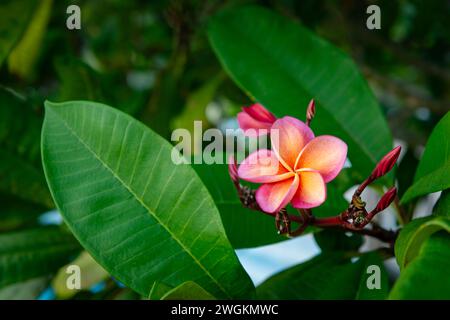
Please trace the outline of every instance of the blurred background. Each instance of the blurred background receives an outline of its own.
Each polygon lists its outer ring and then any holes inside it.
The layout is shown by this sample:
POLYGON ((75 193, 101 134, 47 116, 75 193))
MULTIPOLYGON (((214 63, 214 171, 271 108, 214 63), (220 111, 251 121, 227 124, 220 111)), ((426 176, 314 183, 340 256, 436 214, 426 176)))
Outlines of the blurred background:
MULTIPOLYGON (((91 100, 105 103, 129 113, 169 140, 174 128, 193 128, 193 120, 202 120, 204 128, 215 127, 223 130, 237 127, 235 116, 241 106, 251 104, 250 100, 225 73, 207 40, 205 27, 209 17, 222 8, 250 4, 258 4, 299 22, 340 48, 354 59, 379 101, 397 145, 404 146, 397 174, 400 197, 412 181, 417 163, 430 132, 437 122, 450 108, 450 19, 450 1, 443 0, 363 1, 358 0, 248 1, 184 1, 92 0, 88 1, 16 0, 3 0, 0 5, 0 190, 0 241, 3 234, 43 225, 60 225, 62 221, 54 206, 47 189, 40 162, 39 137, 43 114, 43 101, 91 100), (366 7, 375 3, 381 7, 381 30, 366 29, 366 7), (81 9, 81 30, 66 29, 67 7, 76 3, 81 9), (12 104, 17 105, 13 111, 5 107, 12 104), (14 169, 19 165, 24 168, 20 173, 14 169)), ((54 274, 30 278, 13 285, 3 283, 0 275, 0 298, 52 299, 57 298, 139 298, 136 294, 111 278, 86 255, 78 256, 79 248, 69 241, 54 266, 54 274), (61 289, 61 266, 76 258, 93 274, 85 285, 88 290, 73 295, 61 289)), ((292 265, 309 259, 320 251, 312 236, 307 236, 260 248, 238 250, 238 256, 255 282, 259 283, 272 274, 292 265)), ((432 195, 418 202, 410 202, 408 210, 418 215, 431 210, 437 195, 432 195)), ((381 224, 389 228, 395 226, 394 212, 383 214, 381 224)), ((363 251, 379 244, 366 240, 363 251)), ((394 278, 396 271, 395 262, 390 261, 389 269, 394 278)), ((367 194, 369 204, 376 199, 376 195, 367 194)))

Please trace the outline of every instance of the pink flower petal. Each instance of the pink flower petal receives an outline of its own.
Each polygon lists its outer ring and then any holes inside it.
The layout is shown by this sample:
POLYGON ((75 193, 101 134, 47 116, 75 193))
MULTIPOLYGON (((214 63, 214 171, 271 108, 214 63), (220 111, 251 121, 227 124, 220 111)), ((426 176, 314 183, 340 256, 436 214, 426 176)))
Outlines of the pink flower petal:
POLYGON ((243 107, 242 110, 256 120, 267 123, 272 124, 276 121, 276 117, 269 111, 260 104, 258 103, 255 104, 248 107, 243 107))
POLYGON ((315 138, 308 143, 302 152, 295 167, 296 169, 307 168, 319 171, 326 183, 334 179, 338 174, 344 165, 347 154, 347 145, 337 137, 326 135, 315 138))
POLYGON ((244 112, 240 112, 237 116, 237 120, 240 128, 244 131, 244 135, 249 136, 258 136, 264 134, 262 133, 264 132, 259 129, 264 129, 266 130, 265 134, 268 134, 272 124, 267 122, 262 122, 257 120, 249 115, 248 113, 244 112))
POLYGON ((309 141, 311 141, 314 137, 312 130, 302 122, 299 120, 288 116, 277 120, 272 126, 271 131, 271 137, 272 147, 282 163, 289 170, 293 169, 297 158, 301 151, 309 141))
POLYGON ((325 201, 326 197, 326 186, 324 181, 320 173, 315 171, 300 171, 299 174, 299 186, 292 200, 293 207, 306 209, 316 207, 320 205, 325 201))
POLYGON ((275 155, 271 150, 261 149, 249 155, 240 165, 238 169, 238 176, 242 179, 256 183, 263 183, 274 182, 284 180, 294 175, 294 172, 288 172, 280 163, 275 155))
POLYGON ((299 185, 299 179, 298 175, 293 176, 295 177, 282 181, 273 183, 265 184, 259 187, 256 193, 256 200, 259 205, 263 211, 270 213, 274 213, 278 212, 281 208, 285 207, 291 200, 295 193, 299 185))

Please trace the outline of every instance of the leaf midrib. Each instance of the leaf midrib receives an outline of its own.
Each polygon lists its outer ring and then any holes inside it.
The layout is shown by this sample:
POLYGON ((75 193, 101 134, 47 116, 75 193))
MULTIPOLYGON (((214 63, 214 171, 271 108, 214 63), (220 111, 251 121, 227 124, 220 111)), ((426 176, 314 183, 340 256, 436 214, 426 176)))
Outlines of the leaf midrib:
POLYGON ((131 188, 131 186, 128 186, 100 157, 88 144, 83 141, 83 140, 69 125, 58 113, 53 111, 54 114, 60 119, 64 125, 69 131, 90 153, 101 163, 103 167, 107 169, 118 182, 139 202, 143 208, 147 210, 150 214, 170 235, 180 246, 184 251, 188 253, 196 264, 204 271, 206 275, 212 279, 215 284, 219 287, 226 296, 231 297, 227 292, 215 278, 210 273, 203 265, 179 239, 171 231, 156 215, 143 201, 131 188))

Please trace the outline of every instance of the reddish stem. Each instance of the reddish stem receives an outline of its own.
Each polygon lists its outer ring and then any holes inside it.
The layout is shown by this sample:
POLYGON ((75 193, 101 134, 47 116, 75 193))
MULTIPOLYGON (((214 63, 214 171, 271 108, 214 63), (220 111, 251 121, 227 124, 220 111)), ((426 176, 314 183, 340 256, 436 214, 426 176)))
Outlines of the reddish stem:
POLYGON ((310 224, 316 226, 320 227, 337 226, 344 226, 344 222, 342 220, 340 215, 331 217, 323 218, 318 218, 312 217, 314 218, 310 220, 310 224))

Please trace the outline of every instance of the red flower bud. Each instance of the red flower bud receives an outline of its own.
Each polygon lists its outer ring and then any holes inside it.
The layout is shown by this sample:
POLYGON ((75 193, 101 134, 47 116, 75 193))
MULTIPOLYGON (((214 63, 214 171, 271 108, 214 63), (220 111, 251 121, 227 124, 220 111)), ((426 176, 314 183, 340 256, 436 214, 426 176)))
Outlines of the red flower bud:
POLYGON ((238 174, 237 170, 237 166, 235 160, 234 155, 230 155, 228 161, 228 168, 229 174, 232 180, 235 184, 238 184, 239 182, 238 174))
POLYGON ((315 103, 314 99, 311 99, 307 108, 306 117, 307 121, 309 122, 314 118, 315 114, 315 103))
POLYGON ((238 113, 237 118, 238 123, 240 128, 244 131, 244 135, 251 136, 258 136, 262 134, 266 134, 270 129, 272 125, 277 119, 273 114, 260 104, 258 103, 247 107, 243 107, 241 112, 238 113))
POLYGON ((400 154, 401 148, 402 147, 398 146, 392 150, 383 157, 379 162, 373 171, 371 175, 371 179, 372 181, 386 174, 392 169, 396 162, 400 154))
POLYGON ((394 187, 393 187, 387 191, 382 197, 379 201, 375 209, 375 211, 379 212, 387 208, 393 201, 397 194, 397 189, 394 187))

